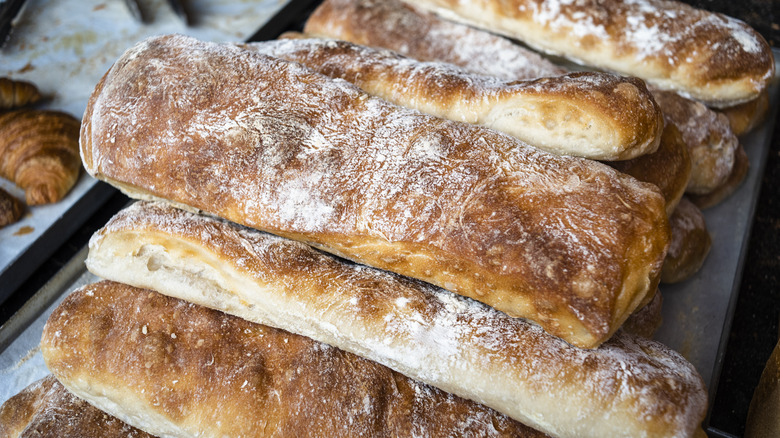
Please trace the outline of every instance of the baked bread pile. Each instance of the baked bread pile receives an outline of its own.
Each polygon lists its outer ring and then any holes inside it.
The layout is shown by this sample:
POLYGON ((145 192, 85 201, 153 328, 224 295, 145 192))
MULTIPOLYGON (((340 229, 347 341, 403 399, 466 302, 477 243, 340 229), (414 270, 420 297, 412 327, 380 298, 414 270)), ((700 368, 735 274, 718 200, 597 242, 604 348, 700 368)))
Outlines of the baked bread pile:
POLYGON ((303 35, 283 34, 288 39, 246 44, 246 48, 268 55, 300 63, 326 75, 347 80, 370 94, 399 105, 444 118, 490 127, 518 138, 528 144, 553 153, 609 161, 627 160, 648 154, 657 149, 663 122, 658 106, 643 81, 616 75, 580 72, 532 80, 507 81, 491 76, 476 75, 450 64, 441 62, 421 62, 387 50, 375 49, 343 41, 303 39, 303 35))
POLYGON ((0 111, 8 111, 17 109, 32 105, 40 101, 42 96, 36 85, 28 81, 16 80, 4 77, 0 77, 0 111))
POLYGON ((301 241, 354 261, 423 280, 490 305, 513 316, 530 319, 549 332, 581 347, 594 348, 614 333, 628 316, 653 298, 669 237, 665 203, 656 186, 640 182, 596 161, 547 153, 494 130, 426 115, 373 97, 346 81, 332 79, 298 64, 232 45, 207 44, 175 35, 144 41, 121 58, 98 85, 84 117, 81 146, 85 168, 94 176, 118 186, 134 198, 163 199, 244 225, 301 241))
MULTIPOLYGON (((661 278, 677 281, 705 257, 709 242, 698 208, 685 196, 695 159, 683 126, 673 123, 644 81, 609 73, 570 73, 531 54, 521 62, 536 72, 512 79, 408 53, 392 53, 366 41, 333 41, 361 28, 360 16, 401 17, 408 23, 423 22, 451 38, 460 26, 398 3, 336 0, 323 3, 307 24, 306 32, 328 40, 297 34, 270 43, 216 44, 176 35, 152 37, 129 49, 101 79, 89 101, 81 129, 81 155, 86 171, 140 200, 119 213, 91 238, 87 268, 105 281, 83 287, 67 298, 48 320, 40 346, 50 371, 68 393, 88 402, 78 408, 92 419, 96 409, 155 436, 692 436, 700 434, 708 398, 700 375, 680 354, 649 338, 659 323, 661 278), (317 24, 344 32, 336 36, 317 24)), ((28 394, 0 410, 2 422, 33 423, 28 394)), ((388 33, 387 38, 417 54, 437 51, 410 33, 402 41, 388 33)), ((510 43, 483 31, 464 29, 487 44, 484 51, 510 43)), ((66 397, 47 397, 53 407, 66 397)), ((365 33, 383 35, 379 25, 365 33)))

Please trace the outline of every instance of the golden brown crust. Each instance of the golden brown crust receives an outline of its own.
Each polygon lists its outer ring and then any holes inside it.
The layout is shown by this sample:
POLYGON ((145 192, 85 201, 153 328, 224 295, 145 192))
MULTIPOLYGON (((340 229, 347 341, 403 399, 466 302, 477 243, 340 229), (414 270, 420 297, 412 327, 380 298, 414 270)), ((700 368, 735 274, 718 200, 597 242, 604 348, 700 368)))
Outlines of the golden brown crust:
MULTIPOLYGON (((505 38, 460 24, 444 20, 429 13, 418 10, 399 1, 351 0, 327 0, 312 14, 305 27, 306 31, 319 36, 344 39, 355 43, 387 48, 416 59, 448 62, 478 74, 493 76, 507 80, 532 79, 541 76, 559 76, 565 73, 563 69, 548 62, 538 62, 538 56, 505 38)), ((731 170, 737 140, 726 118, 701 104, 673 93, 652 88, 653 95, 659 106, 667 124, 675 124, 692 154, 691 192, 704 193, 721 185, 731 170)))
POLYGON ((609 161, 631 159, 657 150, 663 124, 662 115, 651 94, 641 80, 602 73, 581 72, 534 80, 505 82, 493 77, 475 75, 446 63, 420 62, 386 50, 379 50, 342 41, 296 38, 247 44, 243 47, 268 55, 300 63, 330 77, 347 80, 367 92, 396 104, 448 119, 481 125, 502 131, 538 148, 554 153, 609 161))
POLYGON ((41 100, 41 95, 37 87, 30 82, 10 79, 11 78, 0 77, 0 111, 16 109, 36 103, 41 100))
POLYGON ((653 335, 661 325, 663 320, 662 314, 663 300, 660 289, 648 304, 641 308, 627 319, 622 328, 625 331, 634 335, 652 339, 653 335))
POLYGON ((683 358, 655 342, 638 339, 620 331, 596 350, 581 350, 543 332, 539 327, 471 300, 409 278, 341 260, 320 252, 304 244, 242 227, 228 222, 178 210, 165 203, 138 202, 119 213, 92 238, 86 265, 96 276, 146 288, 258 322, 300 334, 374 360, 415 379, 484 404, 536 428, 558 436, 639 436, 651 429, 670 436, 692 430, 706 410, 706 394, 696 371, 683 358), (669 391, 667 383, 678 389, 669 391))
POLYGON ((33 383, 22 391, 5 402, 0 409, 0 437, 9 438, 48 438, 79 437, 90 438, 94 437, 111 438, 154 438, 150 435, 130 426, 96 408, 68 392, 53 376, 50 375, 33 383))
POLYGON ((56 202, 63 198, 77 181, 81 167, 78 144, 80 122, 72 116, 61 112, 48 110, 16 110, 11 112, 0 114, 0 176, 11 180, 25 190, 25 197, 28 205, 36 205, 56 202))
POLYGON ((739 188, 746 177, 750 166, 749 159, 743 146, 739 144, 735 153, 735 162, 731 172, 725 182, 707 194, 701 195, 690 194, 686 195, 695 205, 701 209, 706 209, 718 204, 728 197, 739 188))
POLYGON ((657 152, 626 161, 609 163, 615 168, 644 182, 648 182, 658 186, 666 201, 666 213, 670 216, 683 196, 689 183, 692 169, 689 151, 679 131, 675 125, 669 124, 664 129, 659 148, 657 152))
POLYGON ((158 435, 259 437, 272 436, 472 436, 541 437, 545 435, 478 404, 416 382, 378 364, 302 336, 258 324, 143 289, 106 281, 89 285, 71 294, 53 313, 45 326, 41 347, 48 367, 67 388, 137 427, 158 435))
POLYGON ((24 211, 24 207, 21 201, 16 198, 5 190, 0 187, 0 228, 16 222, 20 219, 24 211))
POLYGON ((749 132, 765 120, 769 109, 769 94, 767 89, 755 99, 736 106, 719 109, 728 119, 733 133, 738 136, 749 132))
POLYGON ((443 20, 433 14, 417 9, 398 0, 326 0, 310 15, 304 27, 304 33, 320 37, 340 39, 367 46, 390 49, 405 56, 423 61, 445 62, 463 67, 477 74, 500 77, 509 80, 530 79, 565 74, 565 70, 535 53, 497 35, 449 21, 443 20))
POLYGON ((732 171, 735 160, 735 152, 739 145, 739 141, 732 131, 728 119, 722 114, 712 110, 700 103, 681 97, 675 93, 655 90, 653 94, 662 110, 666 123, 675 125, 681 133, 684 143, 688 145, 692 166, 691 178, 685 192, 696 195, 703 195, 711 192, 725 183, 732 171))
POLYGON ((165 198, 252 227, 300 240, 357 261, 418 278, 488 303, 515 316, 529 317, 553 333, 589 349, 606 340, 654 291, 669 236, 663 200, 657 189, 590 160, 547 154, 493 130, 431 117, 371 97, 348 83, 327 78, 301 66, 228 45, 204 43, 175 35, 143 41, 115 64, 89 100, 82 137, 82 157, 90 174, 119 186, 132 196, 165 198))
POLYGON ((745 428, 744 438, 765 438, 780 436, 780 418, 777 414, 780 407, 780 342, 775 347, 766 363, 752 397, 749 408, 745 428))
POLYGON ((555 0, 518 0, 510 1, 488 0, 418 0, 412 2, 415 6, 434 11, 444 16, 518 39, 542 51, 564 56, 584 64, 639 77, 658 87, 680 93, 713 106, 730 106, 754 99, 766 89, 774 74, 774 61, 770 47, 760 34, 743 22, 721 14, 694 8, 684 3, 664 0, 643 0, 628 2, 616 0, 587 0, 574 2, 555 0))
POLYGON ((704 217, 698 207, 687 198, 683 198, 670 218, 672 233, 671 245, 662 269, 661 281, 665 283, 674 283, 683 281, 691 277, 700 269, 710 250, 712 242, 704 217))

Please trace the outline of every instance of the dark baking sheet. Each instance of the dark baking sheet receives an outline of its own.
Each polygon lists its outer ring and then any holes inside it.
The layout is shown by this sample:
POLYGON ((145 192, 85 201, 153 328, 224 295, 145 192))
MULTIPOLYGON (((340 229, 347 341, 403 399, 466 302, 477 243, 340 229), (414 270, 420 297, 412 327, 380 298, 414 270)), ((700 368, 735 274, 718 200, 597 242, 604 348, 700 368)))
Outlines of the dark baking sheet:
MULTIPOLYGON (((83 172, 75 187, 60 201, 53 204, 28 208, 22 220, 0 229, 0 304, 1 306, 33 272, 52 255, 55 250, 93 214, 100 209, 115 190, 106 184, 97 182, 83 172)), ((17 198, 24 199, 24 192, 7 180, 0 179, 0 186, 17 198)))

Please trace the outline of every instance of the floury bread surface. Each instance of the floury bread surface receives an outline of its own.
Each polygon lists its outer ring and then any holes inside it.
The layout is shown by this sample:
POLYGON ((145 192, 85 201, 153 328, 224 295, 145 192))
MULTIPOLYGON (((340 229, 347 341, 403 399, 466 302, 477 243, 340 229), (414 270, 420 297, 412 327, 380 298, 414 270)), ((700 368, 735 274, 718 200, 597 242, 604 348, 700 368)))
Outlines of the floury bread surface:
POLYGON ((540 438, 546 436, 488 408, 412 380, 374 362, 300 336, 132 286, 106 281, 85 286, 71 294, 49 317, 42 336, 41 349, 48 368, 68 390, 128 424, 160 437, 397 437, 501 437, 540 438))
POLYGON ((406 375, 452 393, 479 402, 548 434, 573 437, 638 436, 690 436, 697 429, 706 409, 706 394, 697 372, 681 356, 656 342, 639 338, 620 331, 597 349, 582 350, 544 332, 537 326, 505 314, 480 303, 409 278, 341 260, 297 242, 238 226, 226 221, 182 211, 165 204, 139 202, 117 214, 91 241, 87 267, 98 276, 147 288, 268 325, 280 327, 374 360, 406 375))
POLYGON ((332 79, 297 64, 266 56, 228 44, 204 43, 184 36, 163 36, 143 41, 120 58, 96 87, 85 113, 81 141, 83 161, 88 172, 138 198, 160 198, 265 231, 306 242, 349 259, 430 282, 489 304, 511 315, 531 319, 550 332, 580 347, 593 348, 608 338, 632 312, 653 298, 670 235, 662 197, 656 188, 594 161, 545 153, 495 130, 433 117, 374 98, 345 81, 332 79))
POLYGON ((31 384, 19 393, 7 400, 0 408, 0 437, 5 438, 153 438, 155 437, 126 424, 114 417, 103 412, 67 391, 51 374, 31 384))
MULTIPOLYGON (((509 81, 536 79, 540 77, 556 77, 564 74, 565 70, 547 61, 520 45, 490 32, 440 18, 429 12, 420 10, 398 0, 325 0, 311 15, 304 28, 305 32, 319 37, 340 39, 363 45, 390 49, 414 59, 452 63, 472 73, 500 78, 509 81)), ((666 125, 676 125, 693 158, 689 181, 690 186, 688 192, 701 194, 718 192, 732 170, 738 140, 732 131, 728 118, 702 104, 672 92, 651 88, 653 95, 663 114, 666 125)))
POLYGON ((724 15, 694 8, 681 2, 662 0, 587 0, 574 2, 558 0, 416 0, 408 3, 434 12, 444 17, 466 23, 517 39, 541 51, 567 57, 579 63, 642 78, 651 84, 702 101, 711 106, 728 107, 755 99, 766 89, 774 74, 774 61, 770 47, 760 34, 743 22, 724 15))
POLYGON ((729 120, 724 114, 708 109, 703 104, 681 97, 673 92, 655 91, 654 95, 656 100, 663 109, 666 123, 677 127, 682 135, 682 139, 688 147, 692 165, 691 177, 686 188, 687 193, 697 195, 704 195, 715 192, 724 185, 734 169, 739 140, 731 130, 729 120))
POLYGON ((507 133, 529 144, 554 153, 608 161, 632 159, 657 150, 663 125, 662 113, 642 80, 603 73, 582 72, 535 80, 505 81, 494 77, 474 74, 447 63, 421 62, 387 50, 376 49, 347 42, 307 38, 301 34, 287 33, 287 39, 246 44, 247 48, 268 55, 300 63, 330 77, 345 79, 371 94, 396 104, 448 119, 486 126, 507 133))
POLYGON ((325 0, 313 11, 304 26, 303 33, 314 36, 340 39, 362 45, 388 49, 417 60, 443 62, 463 67, 478 74, 503 78, 510 80, 527 79, 561 75, 567 71, 532 51, 524 48, 504 37, 479 29, 440 18, 434 14, 416 8, 400 0, 325 0))

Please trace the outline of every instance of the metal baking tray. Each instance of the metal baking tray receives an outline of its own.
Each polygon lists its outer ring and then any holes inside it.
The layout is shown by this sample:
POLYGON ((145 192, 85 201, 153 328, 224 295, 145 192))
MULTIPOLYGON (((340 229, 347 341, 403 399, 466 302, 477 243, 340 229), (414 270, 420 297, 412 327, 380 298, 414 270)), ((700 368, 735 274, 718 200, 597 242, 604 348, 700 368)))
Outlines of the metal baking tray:
MULTIPOLYGON (((90 94, 101 77, 126 48, 147 36, 166 33, 180 33, 211 41, 241 41, 250 37, 287 4, 287 0, 261 0, 250 2, 239 0, 190 1, 187 6, 195 20, 194 26, 186 27, 164 0, 144 0, 145 11, 152 21, 144 25, 134 20, 122 1, 85 4, 77 0, 29 0, 8 42, 0 54, 0 77, 30 81, 37 85, 47 99, 40 107, 59 110, 81 119, 90 94)), ((113 189, 83 173, 74 189, 62 200, 51 205, 31 207, 19 222, 0 229, 0 305, 4 302, 38 267, 114 193, 113 189)), ((24 199, 23 192, 9 181, 0 177, 0 186, 20 199, 24 199)))
MULTIPOLYGON (((654 338, 683 354, 697 369, 708 387, 711 401, 716 392, 739 289, 748 241, 774 125, 777 118, 780 96, 780 85, 777 76, 770 90, 770 110, 763 124, 740 139, 746 150, 750 163, 748 177, 736 192, 720 204, 703 212, 713 239, 712 249, 701 270, 691 279, 675 285, 660 285, 664 300, 663 314, 664 322, 654 338)), ((33 381, 48 374, 38 349, 38 345, 45 320, 63 297, 76 288, 98 279, 84 269, 85 247, 5 325, 0 328, 0 404, 33 381)), ((292 1, 249 40, 273 39, 283 31, 293 29, 302 23, 301 8, 309 11, 315 0, 292 1)), ((776 66, 780 77, 780 51, 774 50, 776 66)), ((727 433, 709 430, 710 435, 729 437, 727 433)))

